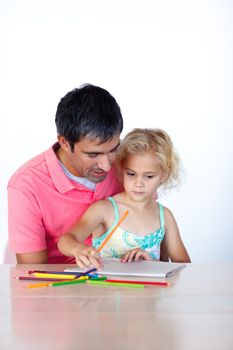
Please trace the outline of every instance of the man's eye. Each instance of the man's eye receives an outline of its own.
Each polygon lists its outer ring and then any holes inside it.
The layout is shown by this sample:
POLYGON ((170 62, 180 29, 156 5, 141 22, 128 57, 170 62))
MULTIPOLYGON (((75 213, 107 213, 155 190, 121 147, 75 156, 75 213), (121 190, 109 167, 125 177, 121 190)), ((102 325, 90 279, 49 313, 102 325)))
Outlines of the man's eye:
POLYGON ((97 156, 97 154, 93 153, 87 155, 89 156, 87 157, 92 158, 96 158, 97 156))

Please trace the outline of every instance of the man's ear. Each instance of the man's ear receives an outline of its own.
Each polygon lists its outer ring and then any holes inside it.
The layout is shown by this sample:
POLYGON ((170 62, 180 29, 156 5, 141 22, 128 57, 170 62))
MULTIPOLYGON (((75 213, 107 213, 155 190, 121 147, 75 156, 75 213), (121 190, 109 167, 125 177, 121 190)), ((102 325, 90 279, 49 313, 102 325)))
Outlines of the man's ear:
POLYGON ((70 151, 70 145, 68 141, 66 140, 64 136, 58 135, 57 138, 60 145, 62 149, 66 152, 70 151))

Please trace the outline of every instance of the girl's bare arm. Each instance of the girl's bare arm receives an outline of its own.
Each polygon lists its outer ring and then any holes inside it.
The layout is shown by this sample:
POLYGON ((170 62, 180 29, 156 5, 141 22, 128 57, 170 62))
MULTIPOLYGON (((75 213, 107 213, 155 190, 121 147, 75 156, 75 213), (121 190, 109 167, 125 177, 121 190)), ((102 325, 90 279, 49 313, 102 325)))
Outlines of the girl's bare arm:
POLYGON ((165 208, 165 232, 164 245, 170 259, 174 262, 191 262, 189 255, 183 243, 180 235, 178 226, 175 219, 173 215, 169 209, 165 208))
POLYGON ((79 267, 87 267, 91 265, 97 268, 101 266, 101 260, 96 249, 83 243, 90 235, 95 230, 102 225, 105 225, 106 221, 106 217, 108 210, 106 201, 102 200, 95 203, 89 207, 79 221, 72 227, 70 231, 61 236, 58 241, 58 248, 64 255, 69 256, 74 256, 79 267))

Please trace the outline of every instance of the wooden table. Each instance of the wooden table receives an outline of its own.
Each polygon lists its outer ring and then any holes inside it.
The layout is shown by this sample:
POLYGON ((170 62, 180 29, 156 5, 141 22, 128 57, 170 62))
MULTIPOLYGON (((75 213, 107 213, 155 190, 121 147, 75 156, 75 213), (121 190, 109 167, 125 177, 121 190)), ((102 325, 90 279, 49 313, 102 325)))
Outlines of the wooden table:
POLYGON ((168 280, 174 283, 169 287, 148 286, 144 289, 93 286, 84 284, 70 286, 29 289, 25 287, 29 282, 17 281, 14 277, 29 269, 50 269, 63 270, 68 265, 0 265, 0 349, 45 350, 73 350, 98 349, 102 350, 149 349, 190 350, 194 349, 233 350, 233 263, 205 264, 196 264, 192 263, 168 280))

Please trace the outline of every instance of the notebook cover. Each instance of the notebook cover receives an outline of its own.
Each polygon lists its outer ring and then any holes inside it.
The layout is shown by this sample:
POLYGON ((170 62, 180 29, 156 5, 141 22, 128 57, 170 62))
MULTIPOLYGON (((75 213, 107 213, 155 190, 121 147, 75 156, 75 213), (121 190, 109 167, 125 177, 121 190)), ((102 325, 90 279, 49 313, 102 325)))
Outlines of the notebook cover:
MULTIPOLYGON (((151 277, 159 277, 163 278, 171 276, 186 266, 184 263, 175 263, 169 262, 151 261, 141 260, 136 262, 126 263, 121 263, 119 259, 105 259, 103 268, 98 269, 97 273, 101 275, 126 276, 151 277)), ((65 271, 80 272, 84 272, 89 269, 82 269, 77 266, 73 267, 65 268, 65 271)))

